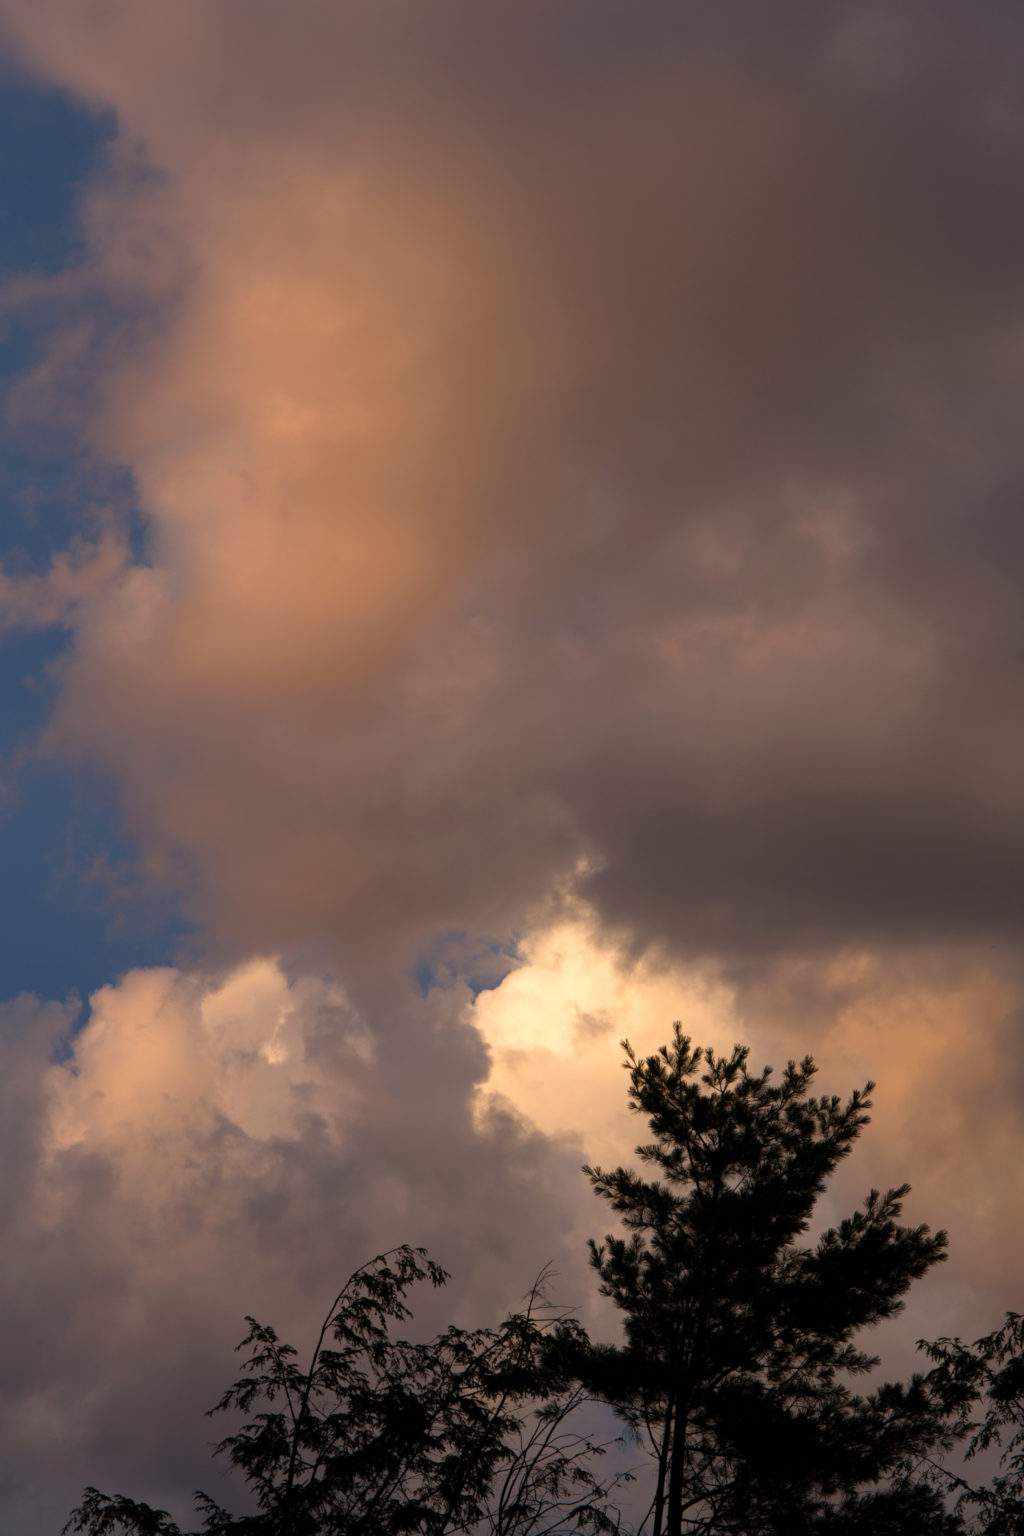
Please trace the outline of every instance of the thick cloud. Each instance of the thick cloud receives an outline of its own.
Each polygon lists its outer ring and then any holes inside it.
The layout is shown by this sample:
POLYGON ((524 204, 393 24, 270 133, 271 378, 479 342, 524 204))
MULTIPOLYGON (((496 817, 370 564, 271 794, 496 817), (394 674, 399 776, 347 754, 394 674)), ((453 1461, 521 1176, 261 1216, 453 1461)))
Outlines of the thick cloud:
POLYGON ((261 959, 221 976, 168 969, 133 972, 93 996, 86 1025, 69 1042, 70 1011, 24 998, 3 1009, 3 1164, 0 1197, 3 1249, 4 1380, 0 1400, 4 1445, 0 1502, 5 1528, 30 1536, 57 1529, 87 1481, 188 1508, 188 1490, 219 1480, 208 1464, 211 1430, 202 1417, 234 1370, 231 1353, 250 1311, 304 1346, 339 1284, 354 1266, 399 1241, 424 1242, 454 1273, 449 1293, 421 1299, 421 1328, 446 1322, 456 1312, 468 1321, 490 1320, 517 1299, 549 1259, 582 1291, 582 1254, 565 1238, 580 1194, 579 1148, 548 1141, 506 1105, 471 1113, 472 1093, 488 1066, 456 1018, 463 994, 440 997, 416 1016, 418 1042, 402 1050, 401 1028, 371 1032, 338 986, 309 976, 289 982, 275 962, 261 959), (430 1057, 430 1093, 415 1063, 416 1050, 430 1057))
POLYGON ((15 1411, 29 1462, 62 1412, 91 1423, 79 1455, 98 1481, 129 1465, 186 1486, 162 1452, 112 1451, 131 1376, 98 1377, 112 1347, 150 1361, 179 1415, 222 1374, 188 1376, 247 1306, 298 1318, 337 1267, 394 1238, 429 1239, 466 1277, 460 1305, 509 1300, 536 1262, 570 1255, 588 1223, 573 1167, 583 1149, 611 1159, 624 1127, 613 1039, 627 1032, 654 1046, 677 1015, 719 1044, 750 1037, 769 1060, 819 1048, 838 1092, 871 1074, 882 1083, 868 1180, 917 1182, 915 1216, 967 1232, 970 1257, 930 1284, 936 1331, 1012 1303, 1020 1266, 1005 1235, 1020 1137, 1019 932, 1024 901, 1018 396, 1024 314, 1022 17, 1004 4, 847 5, 394 4, 1 0, 10 49, 29 67, 117 117, 109 165, 82 200, 87 255, 76 271, 16 285, 6 297, 55 323, 55 345, 7 402, 17 430, 44 414, 133 475, 149 532, 146 559, 58 557, 49 579, 3 577, 5 623, 68 622, 74 633, 44 751, 103 769, 117 789, 145 876, 180 879, 211 970, 135 973, 99 997, 70 1069, 49 1063, 46 1010, 14 1047, 24 1125, 8 1190, 29 1299, 70 1266, 79 1287, 53 1293, 61 1330, 44 1346, 56 1397, 15 1411), (404 972, 423 956, 451 985, 411 999, 404 972), (191 1340, 180 1367, 152 1329, 161 1314, 191 1340))
POLYGON ((396 997, 387 1023, 367 1021, 340 985, 308 975, 290 979, 274 960, 252 960, 223 974, 168 969, 136 971, 92 996, 86 1022, 72 1035, 74 1011, 24 998, 2 1010, 4 1160, 0 1180, 0 1236, 11 1261, 0 1276, 5 1366, 0 1409, 5 1448, 0 1505, 6 1526, 28 1536, 55 1530, 87 1481, 187 1509, 189 1489, 221 1486, 208 1461, 211 1430, 202 1417, 228 1378, 245 1311, 303 1344, 341 1278, 359 1261, 401 1239, 425 1243, 454 1273, 448 1292, 421 1298, 420 1325, 489 1319, 516 1301, 543 1263, 555 1263, 557 1294, 603 1335, 614 1327, 585 1271, 585 1241, 608 1223, 579 1170, 582 1160, 625 1161, 645 1128, 627 1111, 618 1040, 626 1032, 641 1052, 660 1045, 673 1012, 697 1040, 727 1050, 738 1034, 752 1041, 755 1062, 781 1062, 817 1036, 824 1091, 846 1093, 871 1073, 880 1079, 873 1122, 829 1199, 826 1220, 845 1214, 871 1186, 912 1180, 911 1218, 950 1226, 952 1263, 918 1288, 910 1312, 884 1339, 889 1366, 911 1367, 914 1338, 957 1329, 972 1334, 996 1318, 1020 1285, 1021 1045, 1022 977, 1008 958, 973 954, 907 963, 853 951, 826 966, 787 963, 759 984, 757 1020, 742 989, 711 970, 628 956, 577 903, 556 922, 523 934, 517 966, 473 996, 452 967, 426 996, 396 997))
POLYGON ((132 832, 192 868, 194 912, 238 952, 324 936, 356 957, 451 924, 504 927, 584 854, 595 868, 589 894, 613 923, 686 949, 740 951, 1014 931, 1022 912, 1017 585, 1021 472, 1012 403, 1019 389, 1024 222, 1015 190, 1021 154, 1018 21, 995 4, 971 27, 955 7, 845 8, 841 18, 807 5, 714 19, 705 6, 653 8, 643 20, 606 6, 505 7, 483 30, 467 6, 298 9, 204 5, 8 6, 8 28, 35 65, 119 114, 123 150, 90 202, 90 291, 109 295, 94 349, 93 442, 133 468, 152 528, 151 561, 83 611, 52 745, 97 758, 120 781, 132 832))
MULTIPOLYGON (((520 967, 477 997, 470 1016, 492 1048, 492 1070, 477 1099, 484 1106, 494 1093, 506 1098, 550 1136, 578 1142, 590 1161, 609 1166, 632 1162, 631 1148, 648 1137, 646 1125, 628 1110, 616 1042, 624 1033, 641 1055, 656 1050, 669 1036, 669 1018, 678 1018, 694 1041, 727 1053, 736 1041, 749 1043, 754 1068, 813 1053, 819 1068, 818 1091, 843 1095, 873 1079, 871 1123, 817 1211, 822 1226, 839 1221, 860 1204, 868 1190, 910 1182, 906 1219, 948 1230, 950 1259, 913 1288, 905 1312, 871 1338, 889 1373, 905 1373, 922 1368, 915 1341, 953 1333, 975 1338, 1019 1298, 1022 1281, 1020 1164, 1024 1155, 1022 979, 1019 956, 987 946, 942 952, 848 950, 828 957, 755 965, 747 978, 647 955, 638 960, 602 933, 591 912, 578 906, 559 923, 524 936, 520 967)), ((579 1190, 571 1235, 576 1246, 607 1229, 607 1213, 583 1187, 579 1190)), ((616 1325, 585 1291, 585 1315, 599 1335, 608 1336, 616 1325)))

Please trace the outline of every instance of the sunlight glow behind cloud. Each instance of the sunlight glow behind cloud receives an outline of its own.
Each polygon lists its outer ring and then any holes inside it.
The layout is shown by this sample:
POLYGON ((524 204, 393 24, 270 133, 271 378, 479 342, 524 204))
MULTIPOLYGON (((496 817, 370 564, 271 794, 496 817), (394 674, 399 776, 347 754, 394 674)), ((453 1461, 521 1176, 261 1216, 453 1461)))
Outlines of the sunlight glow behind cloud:
POLYGON ((583 1240, 597 1220, 578 1163, 627 1157, 634 1142, 617 1040, 653 1050, 678 1018, 702 1044, 750 1040, 757 1061, 818 1053, 828 1092, 879 1079, 877 1117, 835 1198, 911 1177, 918 1219, 951 1226, 954 1258, 923 1304, 984 1323, 1020 1290, 1015 1170, 1022 1150, 1024 839, 1019 401, 1024 351, 1021 20, 1007 7, 855 4, 842 14, 789 0, 770 7, 624 6, 592 0, 478 6, 455 0, 382 6, 251 0, 0 0, 10 58, 116 123, 103 165, 80 190, 80 237, 65 271, 24 272, 3 289, 4 310, 38 345, 6 399, 7 432, 59 436, 65 450, 132 483, 145 537, 81 500, 76 538, 39 568, 13 562, 0 573, 0 628, 66 627, 51 718, 20 758, 107 783, 139 859, 133 887, 178 896, 195 935, 188 961, 135 968, 97 992, 65 1062, 52 1059, 74 1009, 23 999, 5 1006, 9 1171, 0 1182, 7 1246, 22 1256, 2 1298, 18 1344, 0 1425, 34 1477, 63 1436, 66 1480, 26 1532, 51 1528, 79 1482, 151 1472, 170 1500, 201 1477, 199 1442, 168 1451, 163 1430, 206 1406, 244 1309, 303 1323, 343 1269, 392 1241, 427 1241, 459 1276, 455 1303, 471 1316, 508 1304, 549 1258, 585 1294, 583 1240))

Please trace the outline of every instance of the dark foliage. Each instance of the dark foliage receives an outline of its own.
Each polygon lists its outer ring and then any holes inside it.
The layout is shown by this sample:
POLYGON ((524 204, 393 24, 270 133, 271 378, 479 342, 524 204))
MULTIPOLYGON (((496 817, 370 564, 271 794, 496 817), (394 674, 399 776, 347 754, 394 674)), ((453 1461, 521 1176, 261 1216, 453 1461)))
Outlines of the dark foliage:
POLYGON ((525 1307, 491 1330, 449 1328, 425 1344, 393 1337, 411 1287, 448 1278, 420 1249, 398 1247, 355 1271, 328 1311, 306 1370, 273 1330, 249 1318, 244 1371, 212 1410, 243 1420, 216 1448, 247 1485, 251 1512, 234 1516, 205 1494, 196 1494, 199 1529, 185 1534, 165 1510, 88 1488, 62 1536, 586 1536, 609 1536, 621 1529, 613 1491, 628 1475, 598 1473, 605 1445, 589 1429, 596 1403, 609 1404, 650 1451, 653 1498, 639 1529, 667 1536, 1024 1536, 1024 1317, 1010 1313, 1003 1327, 970 1345, 953 1338, 922 1345, 933 1365, 928 1374, 858 1393, 853 1384, 879 1363, 856 1342, 861 1331, 898 1313, 911 1284, 945 1256, 945 1234, 899 1223, 905 1187, 869 1194, 862 1207, 811 1244, 802 1242, 829 1179, 866 1124, 871 1084, 845 1101, 810 1095, 813 1062, 790 1063, 780 1078, 750 1072, 744 1048, 722 1058, 693 1046, 677 1024, 672 1045, 643 1060, 626 1047, 631 1106, 649 1121, 654 1139, 636 1150, 645 1169, 585 1170, 626 1230, 590 1247, 602 1288, 624 1316, 623 1343, 594 1345, 572 1318, 549 1307, 538 1284, 525 1307), (988 1485, 969 1476, 984 1455, 1001 1456, 999 1471, 988 1485))
POLYGON ((580 1378, 617 1407, 656 1459, 657 1485, 650 1516, 653 1536, 797 1536, 801 1533, 901 1532, 901 1536, 960 1529, 947 1513, 924 1459, 950 1442, 947 1417, 922 1378, 859 1396, 848 1381, 879 1363, 853 1342, 858 1331, 896 1314, 911 1283, 945 1256, 945 1234, 898 1224, 905 1188, 870 1194, 862 1208, 809 1247, 798 1244, 830 1176, 866 1123, 871 1085, 845 1102, 807 1094, 815 1069, 810 1059, 788 1065, 780 1080, 749 1072, 745 1048, 721 1058, 693 1046, 677 1024, 672 1045, 642 1060, 626 1044, 631 1106, 649 1120, 655 1139, 636 1150, 655 1178, 627 1168, 585 1170, 628 1231, 591 1247, 603 1290, 625 1315, 625 1345, 584 1351, 575 1366, 580 1378))
POLYGON ((1020 1536, 1024 1531, 1024 1316, 1010 1312, 1001 1328, 967 1345, 956 1337, 919 1345, 936 1364, 929 1378, 932 1389, 953 1417, 959 1433, 966 1439, 965 1466, 956 1472, 945 1469, 945 1478, 957 1497, 957 1507, 975 1536, 1020 1536), (974 1459, 988 1452, 998 1452, 1000 1472, 986 1485, 970 1477, 974 1459))
MULTIPOLYGON (((240 1349, 249 1351, 244 1372, 211 1412, 240 1411, 248 1420, 216 1448, 244 1477, 256 1508, 250 1515, 233 1516, 205 1494, 195 1496, 205 1536, 400 1536, 441 1536, 464 1531, 490 1536, 553 1536, 561 1532, 612 1533, 619 1517, 608 1499, 617 1477, 601 1481, 594 1467, 603 1448, 576 1427, 587 1393, 559 1378, 547 1343, 555 1328, 567 1342, 583 1339, 572 1319, 550 1311, 536 1287, 525 1311, 512 1314, 495 1329, 449 1329, 427 1344, 392 1339, 391 1326, 411 1316, 404 1300, 410 1286, 425 1279, 438 1286, 448 1277, 421 1250, 401 1247, 375 1259, 352 1275, 326 1316, 308 1370, 298 1367, 295 1350, 253 1319, 240 1349)), ((186 1536, 166 1512, 90 1488, 64 1528, 64 1536, 186 1536)))

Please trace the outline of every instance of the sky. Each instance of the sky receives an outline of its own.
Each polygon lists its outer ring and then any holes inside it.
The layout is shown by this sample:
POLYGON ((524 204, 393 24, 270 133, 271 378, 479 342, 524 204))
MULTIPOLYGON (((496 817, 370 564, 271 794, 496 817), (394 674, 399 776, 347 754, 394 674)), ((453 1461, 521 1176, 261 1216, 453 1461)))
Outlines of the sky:
POLYGON ((220 1489, 203 1414, 230 1378, 246 1312, 303 1342, 349 1270, 394 1242, 424 1243, 454 1277, 424 1321, 493 1321, 551 1261, 562 1299, 603 1330, 584 1247, 607 1226, 579 1165, 625 1161, 645 1129, 628 1118, 619 1039, 653 1051, 678 1019, 701 1044, 749 1043, 755 1065, 813 1053, 828 1093, 878 1081, 873 1119, 825 1205, 841 1216, 872 1187, 911 1182, 907 1217, 949 1229, 951 1260, 919 1285, 885 1346, 903 1370, 920 1335, 984 1332, 1021 1303, 1024 1127, 1024 645, 1021 402, 1024 383, 1024 13, 1004 0, 815 1, 409 0, 0 0, 0 1252, 0 1527, 24 1536, 52 1534, 88 1482, 188 1513, 192 1488, 220 1489))

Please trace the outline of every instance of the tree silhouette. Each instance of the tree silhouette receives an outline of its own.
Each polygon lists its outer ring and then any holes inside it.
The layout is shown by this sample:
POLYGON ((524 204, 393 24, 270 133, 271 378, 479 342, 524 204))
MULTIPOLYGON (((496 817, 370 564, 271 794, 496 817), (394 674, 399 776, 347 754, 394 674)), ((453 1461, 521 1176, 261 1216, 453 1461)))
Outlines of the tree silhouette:
POLYGON ((814 1062, 790 1063, 778 1081, 750 1071, 745 1047, 725 1057, 692 1046, 677 1023, 672 1044, 641 1060, 624 1041, 631 1107, 649 1120, 654 1139, 636 1150, 653 1177, 625 1168, 584 1170, 628 1230, 590 1247, 603 1289, 625 1316, 625 1344, 582 1351, 574 1367, 646 1440, 657 1467, 650 1517, 652 1536, 793 1536, 797 1533, 917 1533, 958 1530, 924 1459, 951 1443, 948 1416, 923 1377, 858 1396, 849 1381, 879 1363, 853 1342, 858 1331, 896 1314, 911 1283, 945 1256, 946 1234, 898 1224, 905 1188, 870 1193, 862 1208, 807 1248, 799 1244, 830 1176, 866 1123, 871 1084, 848 1099, 809 1096, 814 1062))
MULTIPOLYGON (((525 1311, 510 1314, 496 1329, 448 1329, 425 1345, 392 1338, 392 1325, 410 1317, 405 1294, 418 1281, 442 1285, 448 1275, 421 1250, 402 1246, 372 1260, 351 1276, 326 1315, 307 1371, 299 1368, 295 1349, 253 1318, 239 1350, 248 1350, 244 1374, 227 1389, 212 1413, 239 1410, 248 1420, 216 1447, 242 1474, 256 1508, 250 1515, 234 1516, 203 1492, 195 1497, 205 1536, 390 1536, 402 1533, 437 1536, 466 1531, 488 1536, 554 1536, 560 1532, 614 1533, 619 1514, 608 1498, 622 1475, 599 1478, 595 1461, 605 1448, 577 1426, 587 1391, 560 1378, 547 1342, 553 1331, 579 1345, 584 1337, 572 1319, 546 1305, 540 1284, 531 1293, 525 1311)), ((186 1536, 165 1510, 89 1488, 64 1527, 64 1536, 186 1536)))
POLYGON ((779 1078, 749 1070, 746 1048, 722 1057, 693 1045, 677 1024, 671 1044, 642 1059, 625 1044, 631 1107, 649 1121, 653 1139, 636 1149, 643 1169, 584 1170, 627 1230, 590 1247, 602 1290, 624 1315, 623 1343, 596 1345, 570 1316, 547 1304, 541 1278, 523 1308, 492 1329, 448 1328, 425 1344, 394 1337, 412 1287, 448 1279, 422 1249, 399 1246, 352 1274, 326 1314, 307 1369, 272 1329, 249 1318, 244 1370, 211 1412, 242 1416, 216 1449, 243 1477, 252 1509, 236 1516, 205 1494, 196 1494, 199 1530, 185 1534, 166 1511, 90 1487, 64 1527, 64 1536, 523 1536, 610 1536, 622 1527, 614 1490, 629 1474, 598 1471, 606 1447, 592 1431, 595 1404, 611 1405, 650 1451, 653 1497, 638 1530, 661 1536, 1024 1536, 1024 1318, 1011 1312, 1002 1328, 968 1346, 953 1338, 922 1345, 933 1363, 929 1373, 859 1393, 853 1385, 879 1363, 856 1342, 860 1331, 897 1314, 912 1283, 945 1257, 946 1234, 899 1223, 906 1186, 868 1195, 861 1208, 810 1243, 803 1241, 828 1181, 867 1123, 872 1083, 847 1099, 812 1096, 813 1061, 790 1062, 779 1078), (972 1456, 1001 1449, 1002 1469, 987 1487, 970 1482, 972 1456), (952 1465, 947 1454, 964 1441, 967 1460, 952 1465))
POLYGON ((971 1522, 969 1529, 978 1536, 1019 1536, 1024 1530, 1024 1317, 1010 1311, 1001 1327, 967 1345, 958 1338, 942 1338, 932 1343, 920 1341, 919 1345, 935 1363, 929 1378, 932 1389, 955 1419, 957 1432, 967 1440, 963 1467, 955 1471, 944 1466, 941 1472, 956 1495, 958 1512, 971 1522), (988 1485, 980 1484, 969 1475, 974 1469, 966 1464, 989 1452, 998 1453, 999 1470, 988 1485))

